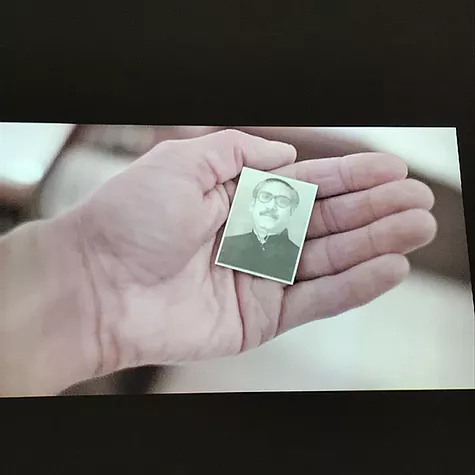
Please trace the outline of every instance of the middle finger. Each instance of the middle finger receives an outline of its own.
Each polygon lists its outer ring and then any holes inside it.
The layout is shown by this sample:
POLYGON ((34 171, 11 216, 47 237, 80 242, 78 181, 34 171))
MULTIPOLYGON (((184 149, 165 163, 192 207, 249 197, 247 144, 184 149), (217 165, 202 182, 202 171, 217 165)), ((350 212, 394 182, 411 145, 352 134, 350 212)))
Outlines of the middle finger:
POLYGON ((324 276, 337 274, 356 265, 384 254, 405 254, 427 244, 434 238, 436 230, 436 221, 428 211, 420 209, 412 209, 383 218, 359 229, 307 241, 304 245, 297 273, 297 280, 306 280, 324 276))
POLYGON ((430 210, 434 203, 434 195, 428 186, 416 180, 408 179, 388 183, 366 190, 316 201, 311 217, 307 233, 307 239, 314 239, 332 234, 344 232, 365 226, 386 216, 415 208, 430 210))

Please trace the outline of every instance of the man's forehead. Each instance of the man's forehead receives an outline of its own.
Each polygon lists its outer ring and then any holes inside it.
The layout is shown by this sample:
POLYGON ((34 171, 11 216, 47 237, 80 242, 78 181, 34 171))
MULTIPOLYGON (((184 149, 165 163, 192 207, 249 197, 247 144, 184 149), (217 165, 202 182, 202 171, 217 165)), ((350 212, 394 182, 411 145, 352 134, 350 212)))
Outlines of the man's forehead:
POLYGON ((266 191, 275 194, 287 196, 290 198, 292 194, 291 189, 286 185, 280 182, 267 182, 262 185, 261 191, 266 191))

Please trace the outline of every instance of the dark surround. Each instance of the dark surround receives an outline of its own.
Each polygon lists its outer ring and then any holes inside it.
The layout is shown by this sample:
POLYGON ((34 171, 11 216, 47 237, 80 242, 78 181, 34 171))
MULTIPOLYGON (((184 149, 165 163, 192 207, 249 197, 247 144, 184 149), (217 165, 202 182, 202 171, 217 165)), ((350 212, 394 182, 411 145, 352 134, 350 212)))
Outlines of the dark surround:
MULTIPOLYGON (((472 266, 474 262, 474 223, 475 195, 473 190, 475 145, 473 2, 464 0, 415 2, 407 0, 396 2, 251 2, 246 8, 233 2, 217 2, 212 8, 200 2, 178 3, 150 2, 150 6, 132 11, 134 4, 115 2, 110 7, 64 2, 16 2, 4 4, 0 48, 2 58, 0 120, 105 123, 259 125, 368 125, 457 126, 467 228, 472 266)), ((5 473, 21 473, 20 465, 29 462, 34 470, 62 463, 61 473, 83 462, 87 471, 98 467, 102 471, 118 468, 127 473, 151 470, 173 473, 215 473, 232 473, 240 464, 239 473, 273 473, 282 468, 288 473, 320 473, 451 474, 474 473, 474 391, 399 391, 393 392, 171 396, 57 398, 0 400, 1 431, 6 435, 1 458, 5 473)))

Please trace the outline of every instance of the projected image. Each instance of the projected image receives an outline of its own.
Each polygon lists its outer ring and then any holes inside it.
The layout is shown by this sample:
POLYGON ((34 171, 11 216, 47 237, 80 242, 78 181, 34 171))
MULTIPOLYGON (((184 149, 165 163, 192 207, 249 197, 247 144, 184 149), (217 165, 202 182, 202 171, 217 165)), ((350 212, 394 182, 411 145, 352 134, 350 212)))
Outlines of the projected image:
POLYGON ((0 396, 244 391, 283 391, 474 388, 474 318, 455 128, 195 127, 0 123, 0 309, 0 396))

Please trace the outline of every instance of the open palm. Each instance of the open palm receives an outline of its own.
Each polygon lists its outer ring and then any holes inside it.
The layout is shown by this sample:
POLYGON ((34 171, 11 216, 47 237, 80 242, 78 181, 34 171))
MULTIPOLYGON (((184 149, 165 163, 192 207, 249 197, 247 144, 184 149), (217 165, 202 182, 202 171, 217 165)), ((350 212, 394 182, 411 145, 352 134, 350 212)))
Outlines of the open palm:
POLYGON ((398 157, 376 153, 361 154, 295 163, 296 153, 294 147, 234 131, 222 131, 198 138, 163 142, 105 185, 87 202, 77 210, 83 242, 97 308, 95 313, 102 373, 139 365, 175 363, 236 354, 259 345, 296 326, 321 318, 333 316, 371 301, 402 281, 409 269, 405 254, 430 242, 435 235, 436 223, 428 211, 433 205, 433 194, 423 183, 406 179, 407 167, 398 157), (288 286, 214 265, 215 256, 236 186, 236 179, 244 165, 320 185, 295 283, 288 286))

